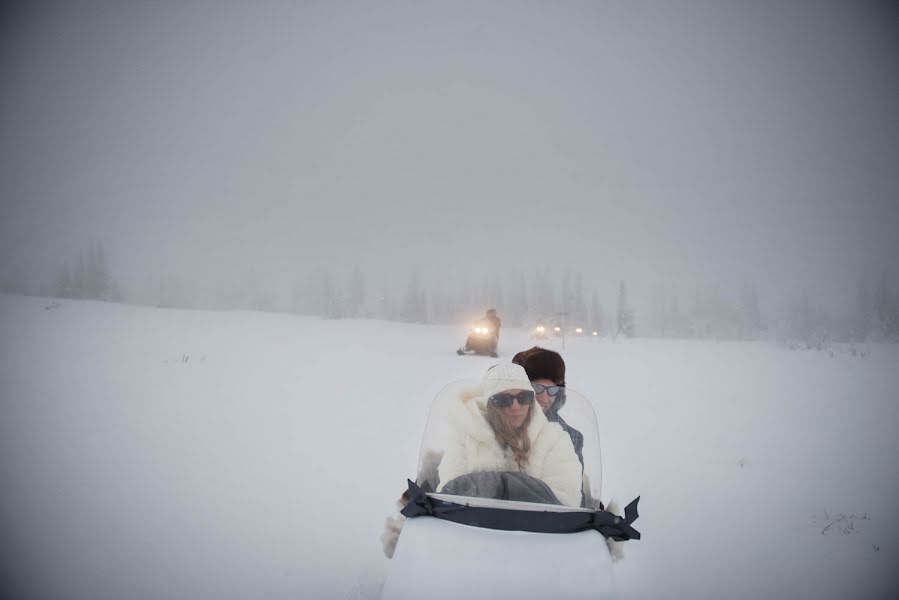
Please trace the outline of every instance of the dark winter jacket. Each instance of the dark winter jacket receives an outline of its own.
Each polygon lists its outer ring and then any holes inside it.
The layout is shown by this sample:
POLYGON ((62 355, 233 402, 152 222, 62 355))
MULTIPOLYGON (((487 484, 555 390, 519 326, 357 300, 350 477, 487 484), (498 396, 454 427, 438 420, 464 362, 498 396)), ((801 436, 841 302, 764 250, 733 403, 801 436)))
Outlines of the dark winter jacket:
POLYGON ((547 414, 547 419, 551 422, 557 422, 562 428, 571 438, 576 453, 583 467, 584 462, 583 457, 583 452, 584 438, 583 434, 566 423, 562 417, 556 414, 551 418, 549 414, 547 414))
POLYGON ((564 406, 566 400, 564 387, 552 405, 545 414, 548 421, 558 423, 562 428, 570 437, 576 453, 582 466, 584 465, 583 454, 584 437, 582 433, 569 425, 557 412, 564 406))
POLYGON ((500 328, 501 326, 501 320, 497 316, 488 314, 484 318, 484 320, 489 321, 493 328, 496 338, 499 339, 500 328))

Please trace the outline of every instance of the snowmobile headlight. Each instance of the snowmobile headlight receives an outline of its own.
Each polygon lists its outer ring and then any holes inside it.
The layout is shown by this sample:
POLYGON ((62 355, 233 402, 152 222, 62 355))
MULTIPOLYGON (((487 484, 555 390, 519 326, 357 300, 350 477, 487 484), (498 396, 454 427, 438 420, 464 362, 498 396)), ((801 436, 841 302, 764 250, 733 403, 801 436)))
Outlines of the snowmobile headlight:
POLYGON ((598 332, 597 331, 593 331, 592 334, 594 336, 598 336, 598 332))
POLYGON ((579 327, 575 329, 576 333, 583 333, 583 332, 582 328, 579 327))
POLYGON ((539 333, 544 333, 545 331, 545 327, 541 325, 540 325, 536 327, 536 331, 539 333))
POLYGON ((557 332, 560 332, 561 330, 561 328, 557 326, 553 329, 557 332))

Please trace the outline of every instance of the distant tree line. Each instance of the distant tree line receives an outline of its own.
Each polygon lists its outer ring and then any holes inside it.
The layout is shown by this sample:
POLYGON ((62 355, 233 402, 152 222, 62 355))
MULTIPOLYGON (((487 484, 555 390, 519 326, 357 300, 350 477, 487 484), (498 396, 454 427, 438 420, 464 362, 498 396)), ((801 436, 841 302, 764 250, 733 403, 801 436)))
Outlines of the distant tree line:
POLYGON ((854 313, 835 318, 823 308, 820 302, 814 302, 805 291, 789 308, 786 315, 777 324, 777 340, 781 345, 811 349, 825 349, 833 342, 899 341, 899 299, 891 287, 886 273, 882 272, 877 284, 873 287, 869 284, 867 275, 863 274, 859 279, 855 309, 854 313))
POLYGON ((533 325, 539 321, 549 323, 564 320, 585 328, 606 329, 604 314, 595 290, 588 310, 581 274, 573 278, 566 274, 560 288, 550 277, 548 270, 534 275, 530 281, 522 272, 499 278, 484 278, 476 282, 464 277, 455 285, 426 285, 417 269, 405 277, 384 274, 374 292, 369 291, 359 270, 355 269, 347 285, 342 288, 327 272, 301 281, 296 287, 290 309, 295 312, 332 318, 373 318, 413 323, 452 324, 481 316, 487 308, 497 308, 506 326, 533 325))
POLYGON ((53 295, 60 298, 101 300, 105 301, 122 302, 124 298, 117 283, 110 273, 103 244, 92 242, 87 249, 80 252, 77 260, 74 264, 74 268, 70 268, 68 260, 64 261, 59 270, 58 276, 53 286, 53 295))
MULTIPOLYGON (((131 302, 161 307, 284 311, 330 318, 370 318, 415 323, 456 324, 480 317, 487 308, 497 308, 506 326, 531 328, 536 325, 575 327, 607 337, 647 337, 749 340, 772 339, 790 348, 823 349, 833 342, 899 341, 899 299, 884 271, 873 286, 865 274, 859 278, 855 308, 851 313, 834 316, 825 309, 822 300, 804 292, 786 307, 764 315, 754 283, 745 281, 738 290, 727 290, 715 284, 696 285, 685 299, 677 286, 654 284, 649 287, 647 309, 638 313, 634 308, 626 280, 619 281, 615 312, 605 312, 598 289, 587 290, 581 273, 553 273, 547 268, 529 273, 508 273, 495 277, 464 276, 454 282, 428 283, 419 271, 381 274, 380 279, 368 280, 357 267, 345 281, 328 272, 298 278, 291 297, 279 301, 276 295, 265 291, 254 268, 243 277, 200 294, 194 282, 166 278, 148 282, 142 293, 131 295, 131 302)), ((54 279, 40 286, 40 294, 62 298, 124 302, 123 292, 111 272, 103 243, 93 241, 76 256, 62 262, 54 279)), ((0 277, 0 292, 31 294, 26 274, 18 271, 0 277)))
POLYGON ((364 279, 355 269, 344 294, 327 274, 322 275, 319 286, 312 282, 298 288, 292 311, 330 318, 365 317, 416 323, 450 324, 478 317, 487 308, 496 307, 507 325, 532 327, 539 322, 548 325, 566 324, 566 328, 582 327, 587 332, 597 331, 600 336, 688 338, 730 340, 774 339, 792 347, 821 349, 834 342, 899 341, 899 299, 892 290, 884 271, 876 287, 870 288, 864 276, 859 284, 859 298, 853 314, 834 317, 805 293, 776 314, 767 316, 762 313, 756 285, 746 281, 734 293, 725 293, 718 285, 696 285, 687 307, 683 306, 676 288, 654 285, 650 287, 649 310, 639 319, 629 297, 627 282, 620 280, 616 311, 611 320, 607 317, 595 288, 588 304, 581 274, 563 274, 559 283, 546 271, 536 273, 530 278, 520 274, 473 283, 465 278, 455 287, 425 286, 417 270, 407 277, 402 287, 392 285, 386 275, 374 297, 367 295, 364 279))

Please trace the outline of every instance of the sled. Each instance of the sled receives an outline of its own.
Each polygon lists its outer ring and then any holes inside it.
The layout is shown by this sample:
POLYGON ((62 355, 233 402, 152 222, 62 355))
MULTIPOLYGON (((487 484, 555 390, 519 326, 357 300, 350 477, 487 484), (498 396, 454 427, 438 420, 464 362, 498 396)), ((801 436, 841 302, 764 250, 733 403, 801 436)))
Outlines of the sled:
POLYGON ((551 408, 548 426, 573 428, 583 435, 583 446, 579 458, 583 469, 581 497, 567 505, 560 502, 543 482, 520 472, 481 472, 463 476, 477 480, 502 481, 503 485, 461 487, 455 483, 463 477, 440 483, 438 466, 453 429, 449 415, 460 398, 478 394, 480 382, 466 379, 446 386, 434 400, 423 439, 416 482, 408 481, 407 502, 402 512, 406 518, 383 589, 384 600, 407 598, 612 598, 615 591, 607 538, 622 541, 641 537, 631 525, 637 518, 638 498, 626 507, 624 517, 607 512, 600 501, 602 474, 598 427, 593 407, 580 393, 566 388, 551 408), (480 491, 503 489, 502 497, 489 497, 480 491), (530 500, 520 490, 536 490, 540 500, 530 500), (465 489, 466 495, 445 492, 465 489))

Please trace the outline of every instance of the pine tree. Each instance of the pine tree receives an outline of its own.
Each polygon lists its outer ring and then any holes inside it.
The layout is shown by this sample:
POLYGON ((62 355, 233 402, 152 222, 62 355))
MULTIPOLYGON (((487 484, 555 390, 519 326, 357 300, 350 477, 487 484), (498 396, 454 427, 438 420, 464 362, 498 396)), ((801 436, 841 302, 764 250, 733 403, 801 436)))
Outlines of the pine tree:
POLYGON ((745 281, 741 290, 740 304, 738 309, 739 319, 740 339, 756 339, 761 331, 761 316, 758 304, 758 299, 754 284, 745 281))
POLYGON ((170 296, 170 287, 164 280, 160 279, 157 285, 157 300, 156 305, 160 308, 169 308, 174 306, 174 305, 170 296))
POLYGON ((572 298, 571 307, 571 321, 573 325, 583 328, 587 326, 588 318, 588 313, 584 295, 584 291, 582 274, 580 272, 576 274, 571 294, 572 298))
POLYGON ((882 270, 880 279, 875 293, 874 304, 874 317, 876 321, 875 325, 880 336, 884 339, 888 338, 890 334, 891 306, 891 295, 888 283, 886 272, 882 270))
POLYGON ((564 321, 570 321, 572 310, 572 301, 571 276, 569 271, 565 271, 563 274, 557 302, 564 321))
POLYGON ((517 282, 515 286, 515 290, 513 304, 513 323, 517 323, 521 327, 529 324, 530 307, 528 301, 528 292, 526 279, 524 273, 518 273, 517 282))
POLYGON ((650 300, 650 307, 649 330, 651 335, 657 336, 661 333, 660 318, 659 294, 657 285, 653 284, 651 289, 650 300))
POLYGON ((875 312, 876 324, 880 334, 883 339, 894 339, 899 337, 899 303, 893 294, 889 284, 886 271, 882 271, 880 280, 875 295, 875 312))
POLYGON ((627 293, 627 289, 623 279, 620 283, 618 301, 617 330, 615 336, 623 333, 627 337, 635 337, 635 318, 633 310, 628 306, 627 293))
POLYGON ((68 261, 64 261, 63 265, 60 270, 55 286, 54 295, 60 298, 73 298, 72 282, 72 278, 69 267, 68 261))
POLYGON ((443 323, 447 322, 448 302, 447 296, 441 287, 438 287, 430 291, 430 313, 432 322, 439 323, 443 323))
POLYGON ((120 303, 125 301, 125 297, 116 281, 112 280, 110 287, 108 300, 112 302, 118 302, 120 303))
POLYGON ((380 296, 378 299, 378 315, 380 319, 387 320, 392 320, 394 316, 392 308, 390 289, 388 275, 385 273, 383 277, 380 296))
POLYGON ((874 312, 874 305, 869 286, 867 273, 862 273, 859 279, 856 300, 856 307, 852 330, 852 339, 857 342, 864 342, 868 337, 871 331, 874 312))
POLYGON ((660 285, 658 292, 657 300, 658 304, 658 331, 661 336, 671 336, 672 325, 671 314, 669 308, 669 294, 666 287, 660 285))
POLYGON ((83 252, 79 253, 79 260, 72 279, 72 298, 77 299, 81 299, 86 298, 86 267, 83 252))
POLYGON ((811 348, 812 342, 812 337, 813 325, 811 308, 807 292, 804 289, 795 314, 796 326, 796 332, 800 341, 804 342, 807 348, 811 348))
POLYGON ((693 328, 688 318, 680 312, 677 289, 673 287, 669 300, 669 327, 670 335, 677 337, 689 337, 693 332, 693 328))
POLYGON ((458 289, 458 294, 457 309, 460 315, 465 315, 467 319, 473 309, 474 301, 471 289, 471 283, 469 274, 467 272, 462 275, 462 281, 458 289))
POLYGON ((412 275, 404 297, 401 319, 406 322, 413 323, 422 323, 426 321, 426 305, 418 271, 414 271, 412 275))
POLYGON ((365 296, 364 281, 357 266, 353 272, 350 288, 347 311, 349 317, 356 318, 363 316, 364 310, 365 296))
POLYGON ((321 282, 321 315, 326 318, 331 319, 338 319, 342 318, 343 314, 339 293, 334 288, 331 283, 330 277, 328 273, 324 273, 321 282))
POLYGON ((541 275, 539 272, 536 277, 536 282, 534 286, 534 300, 533 304, 536 308, 539 319, 550 319, 554 317, 556 310, 555 311, 552 289, 553 291, 552 279, 548 267, 546 267, 541 275))
POLYGON ((591 310, 590 325, 591 331, 596 331, 600 335, 605 334, 605 330, 604 315, 601 303, 600 304, 598 290, 594 288, 591 300, 591 310))
POLYGON ((109 269, 107 264, 105 250, 102 242, 97 243, 94 279, 95 291, 95 298, 102 300, 111 300, 112 292, 112 284, 109 269))

